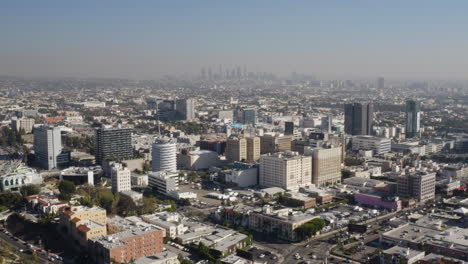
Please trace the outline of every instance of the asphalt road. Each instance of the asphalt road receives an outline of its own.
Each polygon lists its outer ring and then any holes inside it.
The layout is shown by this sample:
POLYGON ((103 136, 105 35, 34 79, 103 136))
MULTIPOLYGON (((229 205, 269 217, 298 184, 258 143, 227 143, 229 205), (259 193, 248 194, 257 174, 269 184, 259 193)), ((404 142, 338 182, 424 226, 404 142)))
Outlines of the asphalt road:
MULTIPOLYGON (((11 250, 17 255, 27 257, 32 255, 27 253, 30 250, 28 246, 22 241, 18 239, 16 240, 11 236, 4 233, 5 229, 1 229, 0 232, 0 239, 6 242, 12 246, 11 250), (24 252, 20 252, 20 249, 24 250, 22 251, 24 252)), ((47 253, 40 252, 36 252, 38 257, 37 263, 56 263, 60 264, 64 262, 59 260, 55 260, 52 262, 48 260, 47 253)))
MULTIPOLYGON (((280 243, 254 242, 254 246, 270 251, 283 257, 278 259, 278 263, 294 263, 309 262, 312 264, 320 264, 324 263, 326 254, 328 254, 327 264, 342 263, 346 259, 339 256, 331 255, 330 252, 331 248, 336 245, 328 243, 328 239, 334 236, 334 231, 319 238, 313 238, 308 241, 305 241, 297 243, 280 243), (296 253, 300 255, 301 259, 296 260, 294 256, 296 253)), ((386 215, 366 221, 366 224, 372 224, 394 217, 399 217, 403 215, 406 210, 395 213, 390 213, 386 215)), ((351 261, 351 263, 359 263, 357 262, 351 261)))

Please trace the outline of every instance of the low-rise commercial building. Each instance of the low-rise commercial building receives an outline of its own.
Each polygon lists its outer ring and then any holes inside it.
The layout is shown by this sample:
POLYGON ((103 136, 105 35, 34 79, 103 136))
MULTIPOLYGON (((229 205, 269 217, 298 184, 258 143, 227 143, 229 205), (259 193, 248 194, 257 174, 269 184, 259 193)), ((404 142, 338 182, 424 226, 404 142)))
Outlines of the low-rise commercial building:
POLYGON ((357 136, 352 138, 352 149, 356 151, 361 150, 372 150, 373 154, 377 155, 387 153, 391 151, 391 140, 387 138, 383 138, 368 136, 357 136))
POLYGON ((27 167, 21 166, 11 172, 4 175, 0 176, 0 183, 1 191, 8 191, 6 190, 14 191, 18 191, 22 186, 30 184, 41 184, 43 181, 42 176, 34 169, 27 167))
POLYGON ((219 158, 217 153, 212 151, 204 150, 195 150, 191 151, 187 150, 183 150, 181 153, 177 154, 177 166, 182 169, 195 170, 200 170, 207 169, 211 167, 219 165, 219 158))
POLYGON ((297 241, 299 238, 295 230, 300 226, 310 221, 315 218, 320 217, 318 216, 307 213, 300 213, 290 214, 288 208, 276 210, 269 206, 264 206, 261 210, 255 211, 250 212, 249 217, 249 228, 258 232, 262 232, 264 234, 270 234, 289 241, 297 241))

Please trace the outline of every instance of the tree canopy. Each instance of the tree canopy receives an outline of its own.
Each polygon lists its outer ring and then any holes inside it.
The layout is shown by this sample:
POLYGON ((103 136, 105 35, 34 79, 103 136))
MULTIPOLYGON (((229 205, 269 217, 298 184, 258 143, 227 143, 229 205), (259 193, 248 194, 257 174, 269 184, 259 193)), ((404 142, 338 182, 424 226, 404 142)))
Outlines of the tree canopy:
POLYGON ((33 184, 29 184, 27 185, 21 186, 20 191, 20 192, 23 196, 27 196, 39 194, 40 190, 40 186, 38 185, 33 184))
POLYGON ((298 235, 301 239, 308 238, 313 236, 318 232, 322 230, 325 226, 325 221, 320 218, 316 218, 300 226, 296 229, 296 231, 298 235))
POLYGON ((58 188, 60 192, 59 199, 64 200, 70 200, 72 195, 76 193, 76 187, 74 183, 70 181, 66 180, 60 181, 58 188))

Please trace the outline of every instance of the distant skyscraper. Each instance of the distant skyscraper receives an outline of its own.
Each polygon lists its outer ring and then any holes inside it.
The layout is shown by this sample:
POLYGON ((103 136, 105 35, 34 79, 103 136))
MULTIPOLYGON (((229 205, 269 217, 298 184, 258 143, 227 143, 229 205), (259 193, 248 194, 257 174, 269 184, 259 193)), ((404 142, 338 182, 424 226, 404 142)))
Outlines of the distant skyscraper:
POLYGON ((246 108, 248 109, 243 109, 242 114, 243 112, 243 120, 244 124, 255 124, 257 120, 257 113, 256 109, 252 108, 246 108))
POLYGON ((382 77, 378 77, 377 80, 377 88, 380 89, 384 89, 385 85, 384 78, 382 77))
POLYGON ((294 133, 294 123, 292 122, 285 122, 285 135, 293 135, 294 133))
POLYGON ((243 76, 244 78, 247 77, 247 71, 246 66, 244 66, 243 71, 243 76))
POLYGON ((205 80, 206 79, 205 68, 202 68, 201 71, 201 79, 205 80))
POLYGON ((178 115, 181 120, 185 120, 190 121, 194 119, 195 119, 195 106, 196 100, 192 98, 187 98, 189 99, 180 99, 176 101, 176 110, 178 115))
POLYGON ((211 67, 209 67, 208 72, 208 76, 209 80, 210 80, 214 79, 212 78, 213 76, 212 75, 212 71, 211 67))
POLYGON ((131 137, 132 129, 128 128, 98 128, 95 132, 95 141, 96 155, 95 153, 96 164, 101 165, 106 160, 119 160, 131 158, 133 157, 133 150, 131 142, 131 137))
POLYGON ((60 128, 56 127, 46 126, 44 125, 34 129, 34 150, 36 159, 40 167, 47 170, 55 169, 59 167, 59 157, 62 151, 62 147, 61 138, 60 128))
POLYGON ((177 147, 175 143, 170 142, 166 140, 161 140, 152 145, 152 170, 156 172, 159 171, 177 171, 177 147))
POLYGON ((407 101, 406 102, 406 138, 411 138, 419 136, 420 130, 420 101, 409 100, 407 101))
POLYGON ((237 66, 237 70, 236 75, 237 73, 237 78, 241 78, 242 77, 241 68, 240 66, 237 66))
POLYGON ((321 131, 325 133, 331 133, 332 121, 332 117, 333 116, 329 115, 321 118, 321 131))
POLYGON ((345 104, 345 133, 352 135, 372 135, 374 105, 370 104, 354 103, 355 104, 345 104))

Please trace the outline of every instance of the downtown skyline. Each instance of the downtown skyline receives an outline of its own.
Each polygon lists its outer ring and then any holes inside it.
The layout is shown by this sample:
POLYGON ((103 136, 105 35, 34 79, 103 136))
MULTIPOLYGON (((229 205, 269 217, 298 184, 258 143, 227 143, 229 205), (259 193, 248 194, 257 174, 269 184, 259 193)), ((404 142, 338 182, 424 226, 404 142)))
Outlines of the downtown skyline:
POLYGON ((166 75, 199 75, 201 68, 212 66, 215 73, 219 64, 225 67, 246 67, 253 72, 269 72, 283 76, 296 72, 314 75, 320 78, 340 78, 345 79, 385 77, 389 79, 464 79, 468 59, 464 49, 468 43, 468 39, 464 33, 468 20, 463 11, 468 4, 456 0, 449 6, 436 1, 394 1, 387 3, 368 1, 349 2, 343 1, 307 1, 287 2, 249 1, 231 2, 206 1, 200 2, 184 1, 133 3, 118 1, 95 3, 91 1, 82 1, 70 4, 59 1, 16 1, 5 4, 0 12, 0 29, 3 39, 0 49, 0 75, 4 76, 153 79, 166 75))

